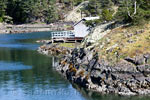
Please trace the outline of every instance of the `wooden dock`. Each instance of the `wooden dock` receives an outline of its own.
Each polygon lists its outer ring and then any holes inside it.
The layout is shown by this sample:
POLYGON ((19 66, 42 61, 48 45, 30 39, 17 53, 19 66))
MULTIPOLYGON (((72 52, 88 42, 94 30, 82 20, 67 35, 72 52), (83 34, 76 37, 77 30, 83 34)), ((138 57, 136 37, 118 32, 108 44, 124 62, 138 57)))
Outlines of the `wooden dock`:
POLYGON ((72 43, 81 42, 83 39, 83 37, 75 37, 73 38, 53 38, 51 39, 52 43, 59 43, 57 42, 66 43, 72 43))

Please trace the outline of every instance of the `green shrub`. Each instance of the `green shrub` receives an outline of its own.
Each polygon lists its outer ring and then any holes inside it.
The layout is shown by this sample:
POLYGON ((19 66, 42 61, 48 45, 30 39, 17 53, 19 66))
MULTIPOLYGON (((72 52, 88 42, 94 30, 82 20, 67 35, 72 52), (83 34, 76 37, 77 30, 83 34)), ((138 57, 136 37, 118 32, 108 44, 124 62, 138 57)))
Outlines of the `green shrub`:
POLYGON ((111 21, 113 18, 112 13, 113 15, 113 12, 107 9, 103 9, 102 12, 102 19, 106 21, 111 21))
POLYGON ((95 20, 90 20, 85 22, 86 26, 91 27, 93 27, 97 25, 102 22, 101 19, 97 19, 95 20))
POLYGON ((0 18, 0 22, 4 21, 3 20, 1 16, 0 18))

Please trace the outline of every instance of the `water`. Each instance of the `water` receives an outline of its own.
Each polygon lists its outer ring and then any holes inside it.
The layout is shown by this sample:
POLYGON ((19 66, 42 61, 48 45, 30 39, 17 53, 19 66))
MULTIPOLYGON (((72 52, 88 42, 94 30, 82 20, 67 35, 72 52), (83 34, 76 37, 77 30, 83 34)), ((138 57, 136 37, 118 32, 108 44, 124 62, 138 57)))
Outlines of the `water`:
POLYGON ((52 66, 52 61, 53 57, 48 57, 40 54, 35 50, 42 44, 38 44, 34 42, 37 40, 50 38, 50 33, 48 32, 41 32, 39 33, 30 33, 10 35, 6 34, 1 34, 0 37, 0 100, 130 100, 149 100, 150 98, 145 96, 145 97, 140 96, 138 97, 126 97, 110 94, 112 95, 104 95, 97 93, 89 92, 77 86, 73 85, 72 85, 66 80, 57 72, 55 70, 52 66))

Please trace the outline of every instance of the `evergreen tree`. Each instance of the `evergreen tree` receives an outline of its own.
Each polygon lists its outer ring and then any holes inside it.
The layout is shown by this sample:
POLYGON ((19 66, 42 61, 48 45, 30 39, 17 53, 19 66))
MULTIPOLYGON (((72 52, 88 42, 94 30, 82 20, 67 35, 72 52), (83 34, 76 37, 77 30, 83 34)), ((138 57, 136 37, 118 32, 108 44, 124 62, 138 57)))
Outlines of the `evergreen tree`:
POLYGON ((5 17, 6 12, 7 11, 5 11, 7 6, 6 5, 7 1, 5 0, 0 0, 0 22, 4 21, 3 20, 4 15, 5 17))
POLYGON ((88 6, 87 4, 82 10, 86 15, 87 16, 96 16, 100 14, 100 12, 101 4, 99 0, 89 0, 88 6))
POLYGON ((121 5, 118 12, 116 16, 118 17, 116 18, 122 20, 122 19, 126 22, 132 22, 130 23, 135 24, 137 25, 142 23, 146 21, 149 21, 150 19, 150 9, 149 11, 150 7, 150 1, 148 0, 123 0, 125 1, 121 3, 123 4, 121 5))

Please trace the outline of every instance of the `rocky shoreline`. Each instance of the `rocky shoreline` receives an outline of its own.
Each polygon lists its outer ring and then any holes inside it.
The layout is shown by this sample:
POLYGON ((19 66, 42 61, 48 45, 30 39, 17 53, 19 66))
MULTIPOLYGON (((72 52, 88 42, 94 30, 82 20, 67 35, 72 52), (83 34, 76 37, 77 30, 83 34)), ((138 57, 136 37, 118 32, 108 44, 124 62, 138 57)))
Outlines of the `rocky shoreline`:
POLYGON ((21 33, 25 33, 36 32, 51 31, 58 31, 69 30, 67 29, 71 30, 72 28, 73 22, 56 22, 58 23, 44 24, 27 24, 15 25, 3 23, 0 23, 0 33, 6 34, 21 33))
POLYGON ((129 57, 117 63, 116 65, 112 66, 107 61, 98 58, 98 53, 94 50, 88 50, 84 48, 78 48, 72 49, 64 48, 66 49, 59 48, 59 50, 57 46, 44 45, 44 46, 39 47, 39 51, 42 53, 47 55, 52 54, 62 54, 62 53, 66 55, 62 57, 62 58, 58 65, 56 66, 56 70, 62 74, 64 76, 70 81, 77 84, 86 89, 102 93, 115 93, 121 95, 149 95, 150 93, 150 65, 146 62, 150 61, 150 54, 146 54, 138 56, 134 58, 129 58, 129 57))
MULTIPOLYGON (((63 47, 58 45, 59 44, 48 44, 50 45, 46 44, 44 45, 43 45, 38 48, 38 52, 45 55, 56 55, 54 56, 60 55, 58 56, 63 55, 67 55, 71 53, 72 52, 72 48, 63 47)), ((41 42, 42 42, 42 41, 41 40, 41 42)))

